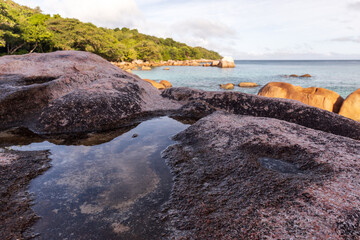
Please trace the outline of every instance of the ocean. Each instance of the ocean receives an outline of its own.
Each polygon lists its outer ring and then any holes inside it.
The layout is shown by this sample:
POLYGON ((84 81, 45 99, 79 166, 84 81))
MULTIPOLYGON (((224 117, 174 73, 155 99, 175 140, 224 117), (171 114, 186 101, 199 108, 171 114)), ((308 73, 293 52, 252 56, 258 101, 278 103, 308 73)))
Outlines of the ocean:
POLYGON ((142 78, 146 78, 154 80, 167 80, 172 83, 174 87, 188 87, 211 91, 226 91, 220 89, 220 84, 228 83, 232 83, 236 85, 241 82, 254 82, 260 85, 255 88, 241 88, 236 86, 234 91, 238 91, 253 94, 257 94, 260 89, 269 82, 286 82, 303 87, 320 87, 332 90, 338 93, 345 98, 351 93, 360 87, 360 60, 341 60, 317 61, 313 60, 305 61, 255 61, 235 60, 236 68, 230 69, 224 69, 213 67, 170 66, 170 71, 163 70, 164 67, 158 67, 154 68, 150 71, 134 71, 132 72, 142 78), (287 78, 283 75, 290 75, 295 74, 299 75, 308 74, 313 76, 310 78, 287 78))

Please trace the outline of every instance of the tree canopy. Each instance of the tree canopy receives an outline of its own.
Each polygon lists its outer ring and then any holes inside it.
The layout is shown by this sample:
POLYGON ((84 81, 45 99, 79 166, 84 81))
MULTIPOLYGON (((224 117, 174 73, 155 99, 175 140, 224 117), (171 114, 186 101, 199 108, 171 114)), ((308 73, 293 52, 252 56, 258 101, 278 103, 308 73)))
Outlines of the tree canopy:
POLYGON ((110 29, 106 28, 98 27, 90 23, 84 23, 76 19, 68 18, 63 18, 57 14, 52 16, 43 14, 39 8, 34 9, 20 5, 10 0, 0 0, 0 55, 11 54, 21 54, 35 52, 49 52, 57 50, 75 50, 88 51, 99 55, 110 61, 131 61, 136 59, 140 59, 145 61, 176 60, 198 59, 202 58, 211 59, 218 59, 222 57, 219 54, 201 47, 191 47, 170 38, 165 39, 139 33, 137 29, 121 28, 110 29))

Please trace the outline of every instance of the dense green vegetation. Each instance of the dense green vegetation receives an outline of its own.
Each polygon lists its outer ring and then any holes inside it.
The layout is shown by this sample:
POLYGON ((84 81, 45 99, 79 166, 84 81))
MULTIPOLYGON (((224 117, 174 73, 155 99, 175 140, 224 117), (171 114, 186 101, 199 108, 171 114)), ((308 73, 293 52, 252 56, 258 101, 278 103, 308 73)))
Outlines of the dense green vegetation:
POLYGON ((111 61, 131 61, 135 59, 139 59, 147 61, 199 59, 201 58, 212 59, 218 59, 221 57, 218 53, 199 47, 190 47, 183 43, 177 42, 170 38, 164 39, 139 33, 136 29, 131 30, 127 28, 122 28, 110 29, 98 27, 90 23, 84 23, 76 19, 63 18, 59 15, 52 16, 43 14, 39 8, 33 9, 19 5, 10 0, 0 0, 0 55, 11 54, 21 54, 35 52, 49 52, 57 50, 77 50, 93 52, 111 61))

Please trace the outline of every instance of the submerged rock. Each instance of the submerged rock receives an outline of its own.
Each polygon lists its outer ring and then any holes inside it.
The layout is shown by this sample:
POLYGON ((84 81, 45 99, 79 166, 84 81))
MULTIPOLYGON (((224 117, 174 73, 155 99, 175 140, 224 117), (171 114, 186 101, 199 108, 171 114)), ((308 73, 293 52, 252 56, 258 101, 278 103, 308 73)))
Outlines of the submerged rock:
POLYGON ((346 98, 341 107, 339 114, 346 117, 354 120, 360 122, 360 89, 358 89, 352 93, 346 98))
POLYGON ((244 87, 249 88, 256 87, 260 86, 256 83, 250 82, 242 82, 237 86, 242 87, 244 87))
POLYGON ((156 112, 179 108, 180 106, 161 97, 159 91, 135 75, 130 74, 118 68, 97 55, 85 52, 69 51, 61 51, 45 54, 31 54, 19 56, 4 56, 0 58, 0 130, 21 126, 29 128, 35 132, 46 133, 58 133, 79 132, 110 129, 123 125, 131 119, 156 112))
POLYGON ((298 124, 306 127, 347 137, 360 140, 360 123, 343 117, 337 114, 307 105, 300 102, 288 99, 280 99, 270 98, 254 95, 237 92, 211 92, 186 88, 171 88, 163 91, 162 96, 169 99, 176 100, 185 105, 191 103, 199 103, 209 105, 206 107, 198 108, 199 111, 203 110, 202 116, 212 113, 213 109, 224 110, 231 113, 250 116, 274 118, 298 124))
POLYGON ((227 90, 233 90, 234 88, 234 84, 230 83, 226 83, 228 84, 222 84, 221 83, 220 88, 227 90))
POLYGON ((171 232, 167 238, 174 239, 247 239, 356 239, 360 234, 360 208, 359 189, 360 181, 359 170, 360 142, 355 140, 311 129, 276 119, 226 114, 217 112, 201 120, 173 138, 179 143, 168 148, 164 154, 175 178, 171 199, 164 209, 164 216, 171 232))
POLYGON ((30 207, 32 198, 27 191, 30 181, 50 168, 50 160, 48 151, 33 151, 31 152, 0 150, 0 199, 0 239, 30 239, 32 236, 25 237, 24 233, 29 227, 33 225, 38 218, 30 207))
POLYGON ((285 98, 290 99, 297 100, 303 103, 329 111, 333 112, 338 113, 342 104, 344 100, 339 94, 333 91, 327 89, 314 87, 304 88, 287 83, 281 82, 271 82, 266 85, 259 91, 258 95, 267 97, 280 98, 285 98))

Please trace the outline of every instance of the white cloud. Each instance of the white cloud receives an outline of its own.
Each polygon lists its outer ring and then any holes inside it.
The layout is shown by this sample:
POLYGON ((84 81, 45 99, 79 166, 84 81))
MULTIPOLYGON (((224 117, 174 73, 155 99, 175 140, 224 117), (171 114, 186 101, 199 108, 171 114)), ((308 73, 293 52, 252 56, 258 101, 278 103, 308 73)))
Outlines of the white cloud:
POLYGON ((360 43, 360 36, 353 36, 349 37, 344 37, 332 39, 332 41, 343 42, 347 42, 360 43))
POLYGON ((178 31, 185 35, 189 35, 203 39, 213 38, 213 37, 217 38, 221 38, 230 37, 235 35, 235 31, 227 26, 226 24, 219 22, 214 22, 210 20, 204 19, 187 19, 189 20, 182 21, 175 23, 172 27, 178 31))
POLYGON ((356 10, 360 10, 360 1, 355 2, 351 3, 348 5, 349 9, 356 10))
POLYGON ((76 18, 85 22, 91 22, 99 26, 114 28, 123 26, 132 27, 139 25, 140 22, 143 21, 143 17, 137 6, 136 2, 133 0, 105 0, 101 1, 95 0, 40 0, 36 1, 32 0, 18 0, 17 2, 30 6, 39 6, 46 13, 54 14, 57 13, 64 17, 76 18))

